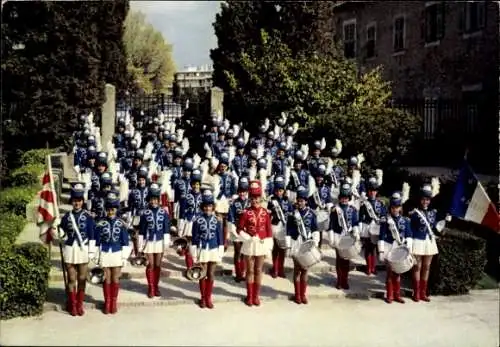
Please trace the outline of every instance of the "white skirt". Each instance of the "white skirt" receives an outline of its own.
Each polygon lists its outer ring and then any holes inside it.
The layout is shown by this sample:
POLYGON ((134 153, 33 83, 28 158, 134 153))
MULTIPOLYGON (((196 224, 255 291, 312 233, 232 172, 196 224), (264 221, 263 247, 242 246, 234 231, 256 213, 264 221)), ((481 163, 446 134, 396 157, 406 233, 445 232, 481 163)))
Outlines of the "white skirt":
POLYGON ((156 241, 146 241, 146 244, 144 249, 144 253, 147 254, 163 253, 164 251, 164 242, 163 240, 160 240, 156 241))
POLYGON ((71 246, 66 245, 64 246, 63 255, 65 263, 72 264, 87 264, 89 261, 89 252, 88 245, 84 245, 80 248, 76 239, 71 246))
POLYGON ((99 266, 103 268, 114 267, 121 267, 123 266, 122 253, 121 251, 113 252, 111 250, 107 252, 100 252, 100 257, 99 266))
POLYGON ((199 258, 199 262, 202 263, 214 262, 217 263, 221 262, 222 258, 221 259, 221 254, 218 247, 213 249, 201 249, 200 251, 199 258))
POLYGON ((427 235, 425 240, 413 239, 412 246, 412 254, 417 255, 434 255, 438 254, 438 250, 436 241, 434 236, 432 239, 427 235))
POLYGON ((245 255, 250 256, 269 256, 271 252, 273 244, 272 238, 262 239, 255 237, 251 237, 253 238, 243 243, 241 252, 245 255))
POLYGON ((178 232, 180 237, 191 237, 192 235, 193 222, 192 221, 180 220, 178 228, 178 232))

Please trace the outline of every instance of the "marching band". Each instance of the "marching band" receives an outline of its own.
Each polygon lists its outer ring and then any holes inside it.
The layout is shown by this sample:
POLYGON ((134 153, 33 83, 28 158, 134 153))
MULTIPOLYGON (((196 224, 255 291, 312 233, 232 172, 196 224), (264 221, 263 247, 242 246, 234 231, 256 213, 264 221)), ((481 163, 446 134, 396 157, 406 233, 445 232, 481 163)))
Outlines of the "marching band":
POLYGON ((63 258, 69 279, 67 309, 71 315, 82 315, 89 260, 97 265, 90 274, 101 273, 104 299, 104 313, 116 313, 121 269, 127 262, 145 267, 149 298, 161 296, 159 289, 162 261, 168 248, 174 247, 178 255, 184 257, 187 278, 199 283, 201 308, 213 308, 212 296, 216 268, 232 243, 235 281, 246 281, 246 306, 259 306, 265 257, 272 261, 271 278, 286 278, 285 258, 293 258, 294 302, 307 305, 308 269, 321 261, 323 243, 336 250, 336 289, 349 290, 349 264, 362 254, 366 262, 366 273, 369 277, 376 273, 377 260, 386 266, 386 303, 405 303, 401 296, 400 275, 411 270, 413 282, 413 301, 430 301, 427 286, 432 256, 438 253, 435 236, 444 228, 444 221, 438 220, 438 212, 429 207, 432 199, 439 191, 439 181, 435 179, 421 188, 418 206, 405 217, 401 207, 409 197, 408 183, 391 196, 387 207, 377 194, 384 180, 382 170, 362 173, 363 154, 348 158, 344 168, 339 157, 343 145, 337 139, 329 151, 325 139, 308 144, 299 144, 294 140, 299 126, 287 124, 287 114, 282 114, 272 129, 269 120, 260 125, 256 136, 215 114, 205 128, 203 152, 193 152, 183 131, 161 113, 155 117, 145 116, 134 122, 127 111, 117 113, 116 131, 111 142, 101 146, 99 130, 90 115, 79 118, 80 129, 75 133, 74 168, 79 180, 72 184, 70 200, 74 209, 63 216, 58 232, 64 246, 63 258))

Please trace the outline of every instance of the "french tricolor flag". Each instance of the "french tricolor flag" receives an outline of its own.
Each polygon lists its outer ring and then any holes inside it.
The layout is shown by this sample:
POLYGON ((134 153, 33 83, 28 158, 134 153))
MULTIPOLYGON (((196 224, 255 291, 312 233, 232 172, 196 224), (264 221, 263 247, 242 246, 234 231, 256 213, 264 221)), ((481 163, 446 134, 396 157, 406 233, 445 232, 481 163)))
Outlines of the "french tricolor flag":
POLYGON ((488 196, 484 188, 479 181, 469 165, 466 161, 460 172, 457 180, 450 213, 455 217, 483 225, 495 231, 500 233, 500 219, 497 209, 488 196))

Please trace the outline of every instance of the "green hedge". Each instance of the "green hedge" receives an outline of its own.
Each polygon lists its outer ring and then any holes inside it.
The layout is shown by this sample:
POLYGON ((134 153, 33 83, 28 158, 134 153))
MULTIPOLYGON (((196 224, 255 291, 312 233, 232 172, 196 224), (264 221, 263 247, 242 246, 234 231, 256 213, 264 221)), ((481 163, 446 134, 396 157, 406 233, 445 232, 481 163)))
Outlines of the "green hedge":
POLYGON ((21 167, 31 165, 35 165, 40 164, 45 165, 47 155, 48 155, 54 152, 54 150, 50 149, 32 149, 34 150, 29 150, 21 154, 18 167, 21 167))
POLYGON ((467 232, 450 229, 445 229, 443 235, 437 241, 439 250, 439 254, 434 257, 429 278, 429 287, 431 294, 438 295, 456 295, 467 294, 471 288, 473 288, 483 276, 483 272, 486 262, 486 241, 467 232))
POLYGON ((16 317, 39 315, 43 312, 43 306, 46 299, 48 287, 48 279, 50 268, 50 262, 47 256, 47 251, 45 247, 38 243, 29 243, 21 245, 15 245, 10 247, 0 246, 0 319, 8 319, 16 317))
POLYGON ((8 186, 24 186, 39 185, 41 181, 45 168, 45 164, 29 164, 22 167, 16 169, 11 172, 8 178, 8 186))
POLYGON ((26 223, 26 219, 23 216, 12 213, 0 213, 0 244, 4 245, 10 245, 14 244, 17 238, 22 231, 26 223))
POLYGON ((39 186, 27 186, 23 187, 22 186, 18 187, 13 187, 5 189, 0 192, 0 213, 12 213, 18 215, 25 216, 26 212, 26 205, 31 202, 38 192, 39 190, 39 186))

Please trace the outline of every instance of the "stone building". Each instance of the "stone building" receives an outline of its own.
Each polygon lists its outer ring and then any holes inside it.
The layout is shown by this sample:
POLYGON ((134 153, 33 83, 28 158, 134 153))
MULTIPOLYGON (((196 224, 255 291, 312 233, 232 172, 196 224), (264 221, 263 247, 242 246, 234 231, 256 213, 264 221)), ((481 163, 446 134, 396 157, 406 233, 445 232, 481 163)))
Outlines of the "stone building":
POLYGON ((182 70, 177 72, 174 77, 173 87, 173 91, 174 97, 180 97, 188 95, 197 95, 201 92, 208 92, 212 86, 212 76, 213 70, 211 66, 201 66, 199 67, 187 67, 182 70))

